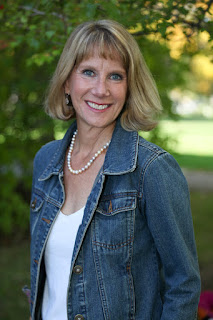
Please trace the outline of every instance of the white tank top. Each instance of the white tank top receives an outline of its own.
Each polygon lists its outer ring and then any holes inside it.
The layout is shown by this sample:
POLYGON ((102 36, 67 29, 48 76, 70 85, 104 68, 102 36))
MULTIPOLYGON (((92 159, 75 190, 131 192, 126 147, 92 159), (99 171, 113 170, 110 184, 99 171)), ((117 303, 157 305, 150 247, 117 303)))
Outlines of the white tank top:
POLYGON ((45 258, 46 279, 45 283, 42 310, 42 320, 67 320, 67 291, 70 272, 70 268, 73 251, 76 237, 78 229, 82 221, 85 206, 75 213, 68 215, 64 215, 61 210, 53 226, 46 245, 44 258, 45 258))

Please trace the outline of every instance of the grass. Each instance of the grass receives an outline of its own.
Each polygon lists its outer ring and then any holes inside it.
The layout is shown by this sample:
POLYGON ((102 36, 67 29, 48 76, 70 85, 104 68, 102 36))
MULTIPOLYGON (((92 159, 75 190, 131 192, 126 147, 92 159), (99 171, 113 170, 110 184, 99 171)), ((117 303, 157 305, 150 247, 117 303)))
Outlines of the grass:
POLYGON ((186 168, 190 169, 195 170, 213 171, 213 156, 202 156, 190 154, 178 154, 174 153, 173 155, 179 164, 182 168, 186 168))
POLYGON ((191 195, 191 205, 194 225, 195 235, 197 246, 199 261, 202 283, 202 290, 213 290, 213 252, 212 248, 213 240, 213 234, 212 230, 213 222, 213 214, 212 216, 213 208, 213 193, 204 193, 193 192, 191 195))
MULTIPOLYGON (((213 171, 213 120, 181 120, 177 121, 167 120, 162 120, 159 124, 162 133, 166 136, 170 137, 172 142, 170 146, 173 151, 172 153, 180 165, 182 167, 199 170, 213 171)), ((143 133, 143 136, 148 139, 150 133, 143 133)))
POLYGON ((213 157, 213 120, 183 120, 175 121, 169 120, 165 120, 160 123, 163 132, 177 140, 177 144, 175 148, 175 152, 181 154, 193 155, 202 156, 208 156, 213 157))
MULTIPOLYGON (((1 246, 0 251, 1 261, 0 268, 0 272, 2 276, 0 291, 0 319, 9 320, 21 320, 29 318, 29 309, 27 300, 21 290, 24 285, 30 283, 29 276, 29 241, 25 241, 17 244, 1 246)), ((197 245, 202 281, 203 290, 210 289, 212 290, 213 286, 213 249, 212 251, 213 235, 212 229, 213 223, 213 217, 212 213, 213 209, 213 193, 199 193, 191 192, 191 200, 192 212, 194 223, 195 234, 197 245)))
POLYGON ((162 132, 171 137, 175 139, 177 142, 174 149, 174 156, 180 165, 182 167, 199 170, 213 171, 213 120, 182 120, 178 121, 164 120, 161 124, 162 132))

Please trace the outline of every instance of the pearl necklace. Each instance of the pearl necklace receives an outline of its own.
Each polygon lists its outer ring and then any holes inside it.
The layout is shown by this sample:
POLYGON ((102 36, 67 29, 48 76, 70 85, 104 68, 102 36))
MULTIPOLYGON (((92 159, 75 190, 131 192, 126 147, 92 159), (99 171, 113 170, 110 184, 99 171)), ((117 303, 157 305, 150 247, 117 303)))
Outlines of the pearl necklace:
POLYGON ((71 157, 74 147, 75 140, 78 130, 76 130, 73 135, 70 145, 67 157, 67 163, 69 171, 73 174, 77 174, 75 175, 82 173, 91 166, 91 165, 94 161, 109 145, 111 140, 108 141, 101 149, 97 151, 93 157, 88 162, 85 166, 78 170, 73 170, 71 166, 71 157))

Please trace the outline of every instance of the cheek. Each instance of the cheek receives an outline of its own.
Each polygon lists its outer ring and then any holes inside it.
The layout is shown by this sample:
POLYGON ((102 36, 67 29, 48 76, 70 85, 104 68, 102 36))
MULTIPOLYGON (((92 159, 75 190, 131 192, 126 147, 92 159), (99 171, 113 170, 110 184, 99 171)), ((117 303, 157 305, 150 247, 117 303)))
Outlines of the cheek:
POLYGON ((90 82, 85 80, 86 79, 79 79, 76 81, 71 82, 71 86, 70 87, 72 93, 78 95, 78 97, 80 97, 86 94, 91 88, 91 84, 90 82))
POLYGON ((70 83, 70 90, 71 96, 72 98, 77 100, 82 96, 84 88, 83 85, 82 87, 80 82, 76 82, 74 81, 70 83))
POLYGON ((117 97, 117 100, 122 104, 124 104, 126 100, 127 92, 126 86, 124 87, 118 88, 115 93, 117 97))

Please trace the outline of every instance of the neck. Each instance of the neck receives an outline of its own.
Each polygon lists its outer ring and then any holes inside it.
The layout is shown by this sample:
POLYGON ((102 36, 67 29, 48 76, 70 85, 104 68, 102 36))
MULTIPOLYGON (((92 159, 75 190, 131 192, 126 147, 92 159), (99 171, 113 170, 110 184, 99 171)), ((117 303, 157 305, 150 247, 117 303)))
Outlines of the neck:
POLYGON ((78 133, 76 139, 75 144, 75 148, 74 153, 81 153, 88 154, 101 148, 104 144, 111 139, 112 135, 115 125, 115 123, 112 124, 104 128, 92 127, 86 127, 81 125, 77 122, 78 133))
POLYGON ((82 168, 75 170, 72 168, 71 163, 71 159, 74 147, 75 142, 77 135, 78 130, 76 130, 73 135, 68 152, 67 157, 67 163, 69 171, 73 174, 75 174, 77 175, 84 172, 86 170, 87 170, 96 159, 99 156, 107 149, 110 143, 110 141, 107 142, 101 149, 96 151, 96 152, 93 156, 82 168))

